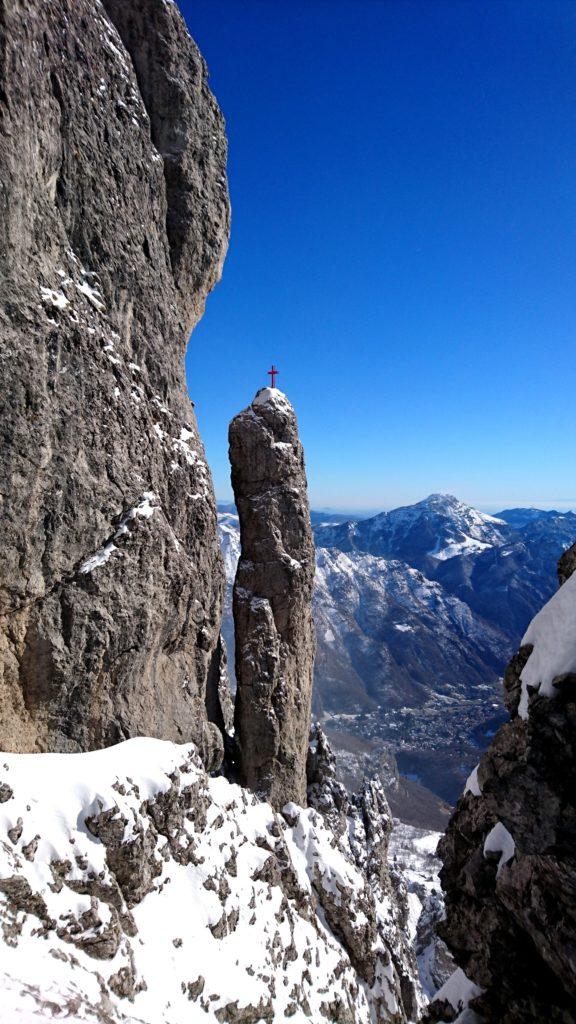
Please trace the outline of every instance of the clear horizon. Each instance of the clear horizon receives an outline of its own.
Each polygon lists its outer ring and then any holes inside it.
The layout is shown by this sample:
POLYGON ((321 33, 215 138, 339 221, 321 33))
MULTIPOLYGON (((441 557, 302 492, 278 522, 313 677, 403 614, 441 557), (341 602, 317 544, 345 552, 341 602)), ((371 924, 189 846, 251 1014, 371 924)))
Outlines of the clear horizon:
MULTIPOLYGON (((378 514, 409 505, 425 500, 430 495, 425 495, 412 501, 404 501, 384 507, 363 508, 350 506, 342 506, 338 507, 317 505, 310 501, 310 507, 312 511, 329 513, 337 515, 347 515, 368 518, 378 514)), ((559 504, 554 506, 539 504, 532 504, 522 503, 510 505, 487 506, 473 505, 463 499, 458 495, 453 495, 465 503, 486 514, 492 515, 515 508, 533 508, 545 511, 554 509, 561 513, 576 512, 573 498, 571 504, 559 504)), ((235 502, 231 493, 228 497, 217 497, 217 504, 230 504, 235 502)))
POLYGON ((473 0, 440 0, 428 6, 403 0, 296 0, 289 5, 271 5, 264 0, 187 0, 180 5, 210 70, 210 84, 227 120, 233 234, 222 280, 211 296, 187 352, 188 379, 218 496, 230 501, 227 422, 252 399, 273 360, 280 369, 278 384, 296 408, 306 455, 312 507, 374 512, 415 502, 434 492, 447 492, 486 512, 521 506, 576 508, 576 497, 565 497, 566 479, 573 479, 575 418, 568 394, 576 333, 576 207, 573 200, 576 157, 573 112, 576 107, 576 5, 562 0, 552 4, 529 0, 480 5, 473 0))

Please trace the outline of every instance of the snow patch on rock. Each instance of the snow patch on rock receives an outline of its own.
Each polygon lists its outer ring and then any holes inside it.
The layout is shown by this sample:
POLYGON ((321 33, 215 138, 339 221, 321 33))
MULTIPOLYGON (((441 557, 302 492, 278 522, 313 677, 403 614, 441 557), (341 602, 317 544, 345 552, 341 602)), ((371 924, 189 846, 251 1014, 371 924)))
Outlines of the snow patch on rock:
POLYGON ((135 519, 140 518, 149 519, 160 506, 152 503, 158 500, 154 492, 148 491, 142 495, 137 505, 129 509, 122 518, 111 540, 100 548, 80 565, 78 572, 82 574, 87 574, 106 564, 114 553, 118 550, 116 542, 130 532, 130 523, 135 519))
POLYGON ((483 990, 473 982, 469 980, 460 967, 456 970, 437 993, 436 998, 438 1002, 446 1001, 458 1013, 458 1017, 454 1020, 454 1024, 465 1024, 474 1024, 479 1018, 470 1011, 465 1018, 471 1000, 481 995, 483 990))
POLYGON ((505 864, 513 858, 515 854, 515 843, 513 838, 510 833, 501 822, 497 822, 486 837, 483 848, 484 856, 490 853, 499 853, 501 854, 498 864, 497 877, 505 864))
POLYGON ((482 795, 482 791, 478 779, 478 769, 479 765, 477 765, 470 774, 467 779, 464 790, 464 794, 469 793, 478 797, 482 795))
POLYGON ((522 690, 519 708, 519 715, 524 718, 528 718, 529 694, 528 687, 538 690, 539 694, 548 697, 554 697, 554 680, 564 674, 576 672, 576 572, 567 580, 533 619, 522 640, 522 645, 533 645, 533 649, 521 674, 522 690))
POLYGON ((270 403, 275 405, 280 408, 284 407, 289 411, 293 412, 291 404, 288 398, 283 392, 276 388, 265 387, 258 392, 252 402, 252 406, 262 406, 270 403))

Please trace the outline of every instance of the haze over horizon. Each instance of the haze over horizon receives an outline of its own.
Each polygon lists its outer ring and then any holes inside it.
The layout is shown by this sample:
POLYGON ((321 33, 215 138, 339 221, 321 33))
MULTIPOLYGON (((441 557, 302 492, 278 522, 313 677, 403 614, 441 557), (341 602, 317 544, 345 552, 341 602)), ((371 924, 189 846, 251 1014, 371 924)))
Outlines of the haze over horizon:
POLYGON ((555 5, 528 0, 481 6, 471 0, 439 0, 435 4, 343 0, 271 5, 263 1, 196 0, 181 5, 210 69, 210 83, 227 120, 233 234, 223 275, 192 338, 187 357, 189 381, 219 498, 230 500, 226 425, 263 384, 272 360, 280 369, 278 384, 295 406, 305 447, 312 507, 374 512, 418 501, 433 492, 447 492, 488 513, 522 505, 566 510, 576 506, 576 498, 565 493, 575 467, 573 406, 563 396, 562 385, 572 366, 576 330, 573 171, 576 160, 573 114, 576 104, 576 6, 560 0, 555 5))
MULTIPOLYGON (((342 506, 327 506, 310 502, 311 511, 337 515, 348 515, 352 518, 356 516, 360 518, 368 518, 383 512, 391 511, 400 507, 412 505, 425 500, 435 493, 441 493, 445 494, 448 492, 431 492, 431 494, 408 501, 401 501, 397 504, 391 504, 374 507, 342 506)), ((552 510, 552 506, 541 504, 520 503, 506 506, 502 505, 491 507, 475 505, 462 499, 457 495, 449 495, 458 498, 465 504, 477 509, 485 514, 494 516, 499 512, 503 512, 513 508, 532 508, 547 511, 552 510)), ((572 511, 576 513, 575 500, 566 499, 566 503, 555 507, 558 512, 565 513, 572 511)), ((233 497, 217 497, 217 505, 225 505, 234 504, 233 497)))

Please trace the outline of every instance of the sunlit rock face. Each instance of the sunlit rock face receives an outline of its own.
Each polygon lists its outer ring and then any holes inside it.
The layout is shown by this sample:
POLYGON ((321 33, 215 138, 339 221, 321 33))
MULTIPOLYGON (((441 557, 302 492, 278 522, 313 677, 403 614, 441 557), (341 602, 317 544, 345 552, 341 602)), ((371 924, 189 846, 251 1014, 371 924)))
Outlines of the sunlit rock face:
POLYGON ((476 987, 470 1006, 489 1024, 535 1024, 544 1020, 558 1024, 572 1024, 576 1016, 576 973, 573 956, 576 940, 576 589, 574 547, 562 557, 559 569, 562 586, 530 624, 518 654, 512 660, 505 676, 505 695, 511 718, 499 731, 471 777, 440 847, 447 916, 439 930, 461 968, 476 987))
POLYGON ((249 407, 235 417, 229 431, 232 484, 240 521, 241 551, 233 592, 237 692, 235 712, 241 782, 267 797, 278 808, 289 800, 306 805, 306 763, 311 703, 314 649, 314 633, 311 604, 315 567, 304 461, 294 410, 284 394, 273 387, 260 390, 249 407))
POLYGON ((143 733, 178 740, 195 740, 208 765, 218 764, 222 751, 212 696, 223 673, 219 631, 222 579, 212 484, 185 383, 183 361, 187 339, 220 272, 227 244, 229 222, 224 121, 207 85, 207 70, 175 4, 156 1, 34 0, 24 5, 9 2, 3 7, 0 91, 2 188, 0 192, 1 448, 0 747, 15 750, 84 750, 143 733))

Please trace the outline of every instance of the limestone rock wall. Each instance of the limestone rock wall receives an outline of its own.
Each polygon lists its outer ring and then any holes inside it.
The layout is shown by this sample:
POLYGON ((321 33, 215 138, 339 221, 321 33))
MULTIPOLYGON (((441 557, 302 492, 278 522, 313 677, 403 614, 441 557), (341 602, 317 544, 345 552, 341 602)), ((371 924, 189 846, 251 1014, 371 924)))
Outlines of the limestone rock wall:
POLYGON ((0 7, 0 491, 0 746, 6 750, 85 750, 140 734, 197 742, 208 764, 219 761, 222 741, 205 708, 222 675, 219 636, 222 576, 212 484, 185 383, 183 359, 188 336, 221 269, 230 228, 223 118, 209 90, 205 65, 174 3, 157 0, 2 0, 0 7))
POLYGON ((258 392, 251 405, 232 420, 229 433, 233 488, 240 521, 241 555, 237 570, 233 596, 236 648, 235 653, 237 688, 235 716, 241 782, 267 797, 274 806, 281 807, 288 801, 306 805, 306 762, 310 717, 314 645, 311 603, 315 566, 303 454, 293 407, 279 390, 266 388, 258 392))
MULTIPOLYGON (((505 697, 512 718, 498 732, 469 782, 439 848, 444 863, 441 878, 446 897, 446 920, 439 929, 458 963, 475 986, 471 1007, 489 1024, 572 1024, 576 1018, 576 781, 576 576, 575 547, 564 554, 558 567, 562 587, 532 623, 520 652, 512 659, 505 676, 505 697)), ((438 1006, 429 1019, 446 1019, 446 1006, 438 1006)))

